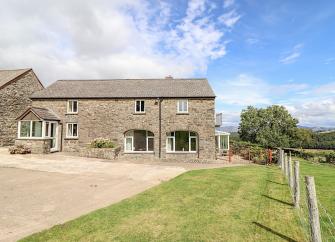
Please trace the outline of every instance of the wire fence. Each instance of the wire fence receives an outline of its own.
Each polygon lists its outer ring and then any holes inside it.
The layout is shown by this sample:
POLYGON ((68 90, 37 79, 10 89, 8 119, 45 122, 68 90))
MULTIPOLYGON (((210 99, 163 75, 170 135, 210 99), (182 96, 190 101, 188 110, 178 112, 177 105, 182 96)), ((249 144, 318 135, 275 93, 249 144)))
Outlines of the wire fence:
MULTIPOLYGON (((291 155, 285 155, 283 151, 280 150, 279 164, 282 168, 283 174, 286 177, 293 202, 298 201, 300 202, 296 208, 296 214, 297 214, 304 238, 304 240, 309 241, 318 241, 313 239, 312 232, 311 210, 308 204, 308 197, 306 192, 307 186, 305 183, 305 177, 298 170, 299 177, 298 182, 302 185, 298 186, 300 193, 295 193, 295 184, 291 176, 294 176, 295 172, 292 167, 293 165, 291 155), (296 200, 296 195, 300 196, 298 200, 296 200), (290 172, 284 172, 288 170, 290 172)), ((317 201, 318 215, 320 227, 322 241, 335 242, 335 221, 334 217, 321 202, 319 198, 317 201)), ((296 166, 293 167, 296 169, 296 166)))

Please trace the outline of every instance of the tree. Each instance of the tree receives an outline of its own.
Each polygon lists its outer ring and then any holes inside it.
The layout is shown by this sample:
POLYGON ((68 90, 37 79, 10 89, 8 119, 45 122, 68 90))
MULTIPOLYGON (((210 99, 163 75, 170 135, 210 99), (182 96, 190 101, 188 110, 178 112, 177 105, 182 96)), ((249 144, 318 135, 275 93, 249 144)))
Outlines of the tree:
POLYGON ((291 145, 292 147, 301 148, 308 148, 314 145, 315 141, 313 136, 315 136, 312 130, 304 128, 297 128, 294 135, 294 139, 291 145))
POLYGON ((298 120, 292 117, 285 107, 277 105, 275 105, 265 108, 257 108, 250 106, 246 109, 242 111, 241 116, 241 120, 238 132, 242 140, 260 144, 262 146, 271 148, 278 147, 288 147, 293 140, 296 132, 298 120))

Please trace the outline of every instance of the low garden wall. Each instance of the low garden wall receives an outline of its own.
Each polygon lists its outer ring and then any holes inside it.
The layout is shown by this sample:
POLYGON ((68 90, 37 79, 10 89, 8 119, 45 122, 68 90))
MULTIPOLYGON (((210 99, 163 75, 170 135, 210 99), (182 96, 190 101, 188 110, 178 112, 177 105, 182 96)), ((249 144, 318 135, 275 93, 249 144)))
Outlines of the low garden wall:
POLYGON ((31 151, 31 153, 39 154, 43 154, 50 153, 50 151, 51 139, 16 139, 15 142, 15 146, 23 146, 28 147, 31 151))
POLYGON ((110 148, 99 148, 85 147, 81 147, 79 150, 79 155, 83 157, 96 158, 104 159, 113 160, 117 159, 120 153, 121 149, 120 147, 110 148))

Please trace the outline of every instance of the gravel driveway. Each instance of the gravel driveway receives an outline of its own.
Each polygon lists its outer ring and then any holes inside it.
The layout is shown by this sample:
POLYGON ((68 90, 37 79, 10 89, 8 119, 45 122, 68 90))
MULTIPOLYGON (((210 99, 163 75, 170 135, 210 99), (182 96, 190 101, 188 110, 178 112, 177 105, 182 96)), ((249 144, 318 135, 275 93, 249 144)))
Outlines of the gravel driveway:
POLYGON ((45 155, 9 155, 7 149, 0 148, 0 221, 0 241, 14 241, 27 235, 66 221, 121 200, 136 194, 158 184, 162 181, 168 180, 186 171, 184 167, 172 165, 146 164, 141 164, 125 162, 103 162, 99 160, 65 155, 60 153, 45 155))

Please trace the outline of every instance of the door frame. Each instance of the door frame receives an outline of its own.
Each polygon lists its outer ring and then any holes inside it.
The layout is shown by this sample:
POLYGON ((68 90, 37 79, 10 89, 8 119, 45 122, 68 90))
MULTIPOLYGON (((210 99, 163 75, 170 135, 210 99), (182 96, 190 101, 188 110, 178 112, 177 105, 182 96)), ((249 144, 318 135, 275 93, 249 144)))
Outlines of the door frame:
POLYGON ((55 121, 49 121, 50 137, 50 139, 55 139, 55 146, 53 149, 50 145, 50 152, 55 152, 59 151, 59 122, 55 121), (50 124, 55 124, 56 126, 55 131, 55 133, 54 137, 51 137, 51 127, 52 125, 50 124))

